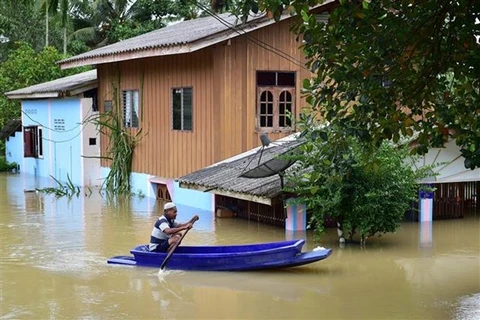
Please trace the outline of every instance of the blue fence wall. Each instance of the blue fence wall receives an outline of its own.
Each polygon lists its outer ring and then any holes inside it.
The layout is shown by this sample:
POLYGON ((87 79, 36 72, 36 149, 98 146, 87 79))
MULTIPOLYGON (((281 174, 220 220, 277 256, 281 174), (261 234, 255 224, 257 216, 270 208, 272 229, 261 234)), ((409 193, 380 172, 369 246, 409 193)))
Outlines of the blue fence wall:
MULTIPOLYGON (((7 162, 11 163, 15 162, 21 166, 23 162, 23 136, 22 132, 15 132, 15 136, 11 137, 13 136, 8 137, 8 141, 6 141, 6 158, 7 162)), ((22 170, 22 168, 19 169, 22 170)))

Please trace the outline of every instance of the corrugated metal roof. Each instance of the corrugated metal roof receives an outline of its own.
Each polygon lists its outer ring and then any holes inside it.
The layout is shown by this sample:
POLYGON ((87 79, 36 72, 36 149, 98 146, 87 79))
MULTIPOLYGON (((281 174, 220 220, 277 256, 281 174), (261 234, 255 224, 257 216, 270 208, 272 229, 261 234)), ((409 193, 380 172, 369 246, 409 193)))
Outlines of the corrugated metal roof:
POLYGON ((19 119, 14 119, 9 121, 8 121, 3 128, 0 129, 0 139, 4 139, 13 134, 14 132, 21 131, 22 121, 19 119))
MULTIPOLYGON (((254 14, 250 14, 245 24, 237 23, 237 18, 229 13, 225 13, 217 15, 205 17, 179 22, 151 32, 147 33, 87 52, 58 62, 64 68, 85 65, 104 63, 172 54, 192 52, 212 45, 271 24, 276 22, 264 13, 254 14)), ((313 6, 312 9, 323 8, 326 10, 337 0, 326 0, 321 4, 313 6)), ((279 20, 284 20, 293 16, 289 13, 285 13, 279 20)))
POLYGON ((265 163, 272 159, 292 150, 303 142, 294 138, 283 142, 274 142, 270 146, 263 149, 260 164, 258 162, 260 157, 259 148, 254 149, 248 152, 243 156, 237 156, 178 178, 176 181, 190 188, 194 188, 206 190, 212 189, 213 194, 215 189, 241 194, 256 196, 264 198, 273 198, 281 193, 281 185, 279 176, 275 175, 264 178, 248 178, 240 177, 241 174, 247 171, 265 163))
POLYGON ((45 98, 50 97, 55 97, 67 95, 72 91, 75 91, 91 84, 96 84, 97 78, 97 70, 91 70, 89 71, 74 75, 61 78, 51 81, 16 90, 5 93, 5 95, 11 99, 20 99, 37 98, 41 97, 45 98))
MULTIPOLYGON (((157 30, 128 39, 103 47, 63 60, 59 62, 61 64, 90 58, 151 49, 157 48, 182 46, 226 31, 229 31, 237 35, 239 34, 231 28, 236 22, 236 17, 228 13, 218 15, 218 18, 224 21, 224 23, 213 17, 205 17, 179 22, 157 30)), ((242 27, 244 29, 250 27, 252 22, 258 21, 266 16, 262 14, 249 17, 249 20, 246 25, 242 27)), ((241 29, 236 29, 242 33, 241 29)))

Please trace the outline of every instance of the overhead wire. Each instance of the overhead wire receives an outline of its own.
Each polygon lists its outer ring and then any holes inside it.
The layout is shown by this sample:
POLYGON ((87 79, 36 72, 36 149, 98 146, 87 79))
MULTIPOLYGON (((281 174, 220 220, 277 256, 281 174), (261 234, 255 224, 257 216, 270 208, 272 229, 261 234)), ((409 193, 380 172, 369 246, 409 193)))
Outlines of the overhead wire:
MULTIPOLYGON (((66 133, 74 130, 78 128, 78 127, 87 123, 92 119, 92 116, 97 116, 95 115, 90 113, 90 110, 88 113, 83 119, 81 122, 77 123, 77 125, 67 130, 61 130, 53 129, 49 127, 44 125, 40 122, 34 119, 23 110, 20 111, 26 116, 33 122, 37 124, 43 128, 41 129, 45 129, 50 130, 54 132, 61 133, 66 133)), ((72 137, 65 140, 57 140, 46 138, 43 134, 42 136, 42 140, 51 142, 56 143, 65 143, 73 140, 79 136, 83 131, 86 127, 84 125, 79 131, 79 132, 72 137)))
POLYGON ((196 1, 196 5, 202 10, 225 26, 234 31, 240 35, 245 35, 247 38, 249 40, 260 47, 281 57, 298 66, 308 71, 311 71, 305 65, 302 61, 279 49, 253 36, 246 31, 240 32, 241 29, 237 28, 232 24, 223 18, 206 6, 197 2, 196 1))
POLYGON ((88 113, 86 117, 84 117, 82 121, 77 123, 75 126, 67 130, 60 130, 52 128, 49 127, 34 119, 27 113, 22 109, 21 112, 28 118, 33 122, 39 125, 48 130, 55 131, 53 132, 58 132, 62 133, 72 131, 76 129, 81 125, 86 124, 84 123, 88 122, 92 115, 92 114, 88 113))

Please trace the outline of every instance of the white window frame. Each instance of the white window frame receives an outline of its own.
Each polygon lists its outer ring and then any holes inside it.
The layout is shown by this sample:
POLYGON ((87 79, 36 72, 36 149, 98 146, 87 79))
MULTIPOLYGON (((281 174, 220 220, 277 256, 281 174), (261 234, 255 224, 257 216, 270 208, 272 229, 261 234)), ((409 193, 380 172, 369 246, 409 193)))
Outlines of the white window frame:
POLYGON ((123 126, 127 128, 139 128, 140 124, 139 103, 139 90, 122 90, 122 102, 123 122, 123 126))
POLYGON ((193 87, 173 87, 171 90, 171 129, 175 131, 193 131, 194 114, 193 97, 194 92, 193 91, 193 87), (191 107, 190 105, 191 113, 191 128, 185 130, 185 116, 184 112, 185 108, 184 93, 185 90, 190 90, 191 94, 191 107), (174 128, 174 94, 178 94, 179 92, 181 95, 180 118, 180 128, 174 128))

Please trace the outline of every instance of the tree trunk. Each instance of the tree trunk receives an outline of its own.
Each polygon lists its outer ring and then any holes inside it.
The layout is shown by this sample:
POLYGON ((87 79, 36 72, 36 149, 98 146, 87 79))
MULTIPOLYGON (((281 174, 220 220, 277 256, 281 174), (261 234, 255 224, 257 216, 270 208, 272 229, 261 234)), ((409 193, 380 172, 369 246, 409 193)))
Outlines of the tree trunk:
POLYGON ((45 10, 46 22, 46 26, 45 43, 45 47, 48 47, 49 45, 48 36, 49 30, 48 7, 48 1, 46 1, 45 4, 46 12, 45 10))
POLYGON ((63 54, 66 55, 67 53, 67 28, 65 25, 63 28, 63 54))

